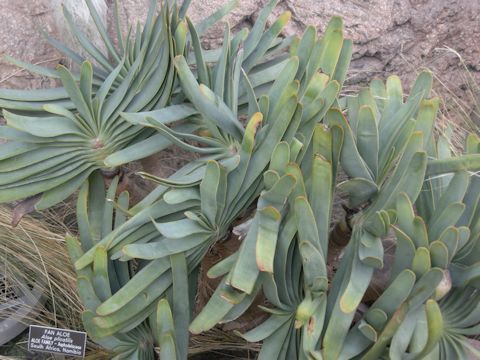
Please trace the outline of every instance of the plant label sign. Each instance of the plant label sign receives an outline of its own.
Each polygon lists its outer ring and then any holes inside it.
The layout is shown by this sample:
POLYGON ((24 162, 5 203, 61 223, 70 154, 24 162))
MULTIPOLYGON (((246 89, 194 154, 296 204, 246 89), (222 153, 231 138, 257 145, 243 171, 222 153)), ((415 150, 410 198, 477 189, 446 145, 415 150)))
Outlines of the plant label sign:
POLYGON ((30 325, 28 343, 28 350, 34 352, 41 352, 56 353, 70 356, 83 357, 85 356, 86 341, 87 337, 86 333, 77 331, 40 326, 30 325))

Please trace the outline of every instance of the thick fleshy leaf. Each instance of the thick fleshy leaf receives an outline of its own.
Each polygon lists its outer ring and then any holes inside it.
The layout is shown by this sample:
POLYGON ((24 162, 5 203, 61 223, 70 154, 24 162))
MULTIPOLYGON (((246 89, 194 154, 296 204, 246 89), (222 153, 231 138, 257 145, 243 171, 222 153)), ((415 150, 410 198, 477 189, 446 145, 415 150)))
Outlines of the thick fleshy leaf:
POLYGON ((257 215, 259 217, 256 247, 256 259, 257 265, 260 271, 273 273, 273 268, 274 258, 278 234, 281 218, 280 212, 274 206, 269 206, 258 210, 257 215))

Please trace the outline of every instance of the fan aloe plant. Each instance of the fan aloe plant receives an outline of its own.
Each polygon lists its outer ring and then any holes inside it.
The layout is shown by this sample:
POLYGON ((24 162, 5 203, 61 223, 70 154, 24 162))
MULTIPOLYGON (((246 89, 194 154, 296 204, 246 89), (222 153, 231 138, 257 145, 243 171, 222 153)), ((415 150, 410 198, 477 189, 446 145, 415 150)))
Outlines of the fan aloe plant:
POLYGON ((134 42, 119 35, 119 52, 95 20, 116 67, 109 68, 90 46, 85 46, 102 70, 85 61, 78 76, 62 67, 55 72, 65 85, 42 99, 29 94, 1 92, 8 126, 0 128, 1 135, 10 140, 3 149, 0 201, 11 201, 33 195, 36 209, 49 207, 80 188, 77 205, 79 236, 66 238, 78 275, 78 288, 85 305, 84 324, 91 338, 123 359, 154 359, 157 346, 162 359, 187 359, 190 333, 197 334, 243 316, 260 297, 268 320, 238 335, 251 342, 263 341, 259 359, 439 359, 466 358, 468 352, 480 355, 468 338, 479 334, 478 297, 480 220, 478 171, 480 167, 480 140, 475 134, 468 137, 465 155, 451 156, 446 136, 436 140, 433 132, 439 100, 430 98, 432 75, 427 71, 421 72, 405 101, 400 78, 391 75, 385 83, 378 79, 354 96, 340 96, 352 53, 352 41, 344 39, 342 19, 333 17, 320 39, 314 27, 307 27, 302 37, 278 37, 291 14, 283 13, 266 29, 267 18, 277 1, 270 0, 250 32, 242 30, 233 36, 226 25, 222 48, 205 52, 201 46, 201 33, 227 11, 230 4, 199 25, 193 25, 186 15, 188 0, 180 7, 166 2, 157 18, 151 11, 143 32, 137 31, 134 42), (199 155, 167 179, 141 172, 141 176, 159 185, 138 204, 130 208, 127 192, 117 195, 118 176, 106 192, 101 171, 153 154, 171 143, 199 155), (202 269, 204 258, 211 248, 235 234, 240 234, 238 249, 208 269, 202 269), (346 194, 348 215, 343 239, 338 241, 339 232, 331 232, 334 199, 338 192, 346 194), (194 309, 200 270, 221 281, 203 309, 194 309), (388 281, 372 301, 365 296, 377 272, 384 269, 388 281), (337 263, 331 264, 332 246, 344 246, 337 263), (394 249, 385 248, 386 237, 393 237, 394 249), (348 179, 337 184, 338 172, 343 171, 348 179), (241 218, 240 231, 232 231, 241 218))
MULTIPOLYGON (((209 76, 196 31, 189 20, 184 18, 189 2, 184 2, 181 8, 165 2, 159 15, 154 15, 157 1, 153 0, 151 4, 144 29, 137 28, 135 35, 121 36, 117 13, 116 19, 118 50, 108 35, 91 1, 87 3, 111 61, 95 47, 75 25, 71 15, 65 9, 65 16, 73 33, 83 47, 92 57, 92 61, 84 61, 79 55, 57 41, 48 37, 49 41, 66 55, 81 65, 80 74, 74 74, 61 65, 55 70, 43 69, 17 62, 29 70, 60 79, 64 87, 55 89, 26 91, 0 90, 0 103, 7 124, 0 129, 0 136, 9 142, 1 148, 0 167, 3 173, 0 182, 0 201, 5 202, 29 198, 20 207, 20 216, 26 211, 45 209, 63 200, 76 191, 93 171, 100 170, 107 176, 117 173, 120 165, 154 154, 171 144, 169 139, 147 127, 125 121, 121 114, 125 112, 141 114, 146 111, 163 108, 170 103, 175 91, 176 72, 173 63, 174 56, 187 53, 187 32, 189 27, 199 69, 206 70, 198 73, 209 76)), ((247 38, 245 30, 232 40, 232 47, 226 45, 222 54, 210 54, 218 64, 212 80, 220 87, 227 73, 232 71, 231 59, 243 39, 251 45, 251 53, 245 60, 245 72, 252 68, 259 62, 270 69, 268 73, 253 69, 259 86, 267 84, 278 72, 273 65, 282 60, 271 57, 289 42, 276 38, 290 15, 285 14, 261 37, 268 12, 258 22, 258 29, 247 38)), ((202 32, 222 16, 231 3, 198 25, 202 32)), ((197 128, 191 124, 177 127, 177 131, 190 133, 197 128)), ((238 78, 242 62, 235 67, 238 78)), ((179 116, 188 117, 188 112, 181 112, 179 116)), ((231 94, 232 98, 238 99, 237 94, 231 94)), ((227 87, 226 92, 235 90, 227 87)), ((160 110, 160 116, 166 114, 160 110)))
MULTIPOLYGON (((74 33, 96 62, 101 63, 109 73, 96 69, 89 60, 82 63, 79 77, 62 66, 48 73, 61 79, 64 88, 41 91, 2 91, 0 96, 9 98, 2 102, 4 116, 7 124, 0 129, 2 137, 9 141, 2 147, 1 162, 2 175, 0 201, 12 201, 34 196, 30 201, 30 208, 44 209, 62 201, 80 187, 89 175, 95 170, 107 168, 104 161, 109 155, 152 134, 149 131, 125 122, 120 116, 121 111, 141 111, 165 106, 170 100, 175 78, 172 58, 175 53, 183 53, 187 34, 178 23, 177 13, 164 6, 160 15, 155 17, 152 8, 143 32, 138 29, 134 43, 129 35, 126 39, 118 37, 121 51, 117 52, 113 47, 112 42, 105 34, 105 29, 90 1, 87 1, 98 29, 114 60, 113 64, 100 60, 104 58, 74 25, 69 14, 65 13, 74 33), (66 94, 68 101, 62 99, 66 94), (16 99, 29 100, 20 102, 16 99)), ((76 60, 79 56, 73 55, 55 42, 76 60)))

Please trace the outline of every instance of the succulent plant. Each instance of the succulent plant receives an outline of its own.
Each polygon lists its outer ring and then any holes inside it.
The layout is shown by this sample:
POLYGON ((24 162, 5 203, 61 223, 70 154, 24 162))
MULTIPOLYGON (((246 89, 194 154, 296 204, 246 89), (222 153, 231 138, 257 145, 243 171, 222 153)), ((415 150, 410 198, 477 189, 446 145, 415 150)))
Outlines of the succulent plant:
POLYGON ((142 33, 139 28, 134 41, 129 35, 126 39, 118 38, 121 50, 118 54, 100 22, 93 6, 87 1, 96 24, 106 46, 114 60, 113 64, 100 62, 100 55, 75 27, 70 15, 65 13, 73 31, 87 50, 92 48, 90 52, 95 61, 103 64, 105 70, 100 71, 89 61, 83 62, 78 77, 61 65, 52 73, 61 79, 64 87, 50 90, 20 91, 2 91, 1 97, 11 96, 12 100, 3 102, 6 125, 0 128, 0 135, 9 141, 3 146, 0 166, 2 173, 0 196, 2 202, 34 197, 27 200, 29 210, 47 208, 63 200, 76 191, 93 171, 110 168, 104 162, 108 156, 132 143, 136 143, 150 136, 152 132, 126 122, 119 116, 122 111, 140 111, 163 107, 170 101, 175 75, 172 60, 174 53, 183 53, 187 34, 178 27, 171 29, 177 17, 165 4, 160 15, 154 16, 153 8, 142 33), (65 93, 68 99, 48 97, 53 94, 65 93), (14 98, 28 99, 19 104, 14 98))
MULTIPOLYGON (((137 80, 148 95, 144 97, 133 93, 136 98, 135 103, 146 109, 154 108, 166 100, 161 98, 169 98, 172 86, 171 79, 173 71, 170 58, 174 52, 182 53, 185 46, 185 24, 183 18, 186 8, 178 10, 175 1, 170 7, 166 1, 159 16, 156 12, 157 0, 151 1, 146 22, 142 29, 139 24, 133 34, 131 28, 126 36, 121 34, 118 5, 115 1, 115 12, 114 21, 116 33, 115 40, 108 33, 106 27, 91 0, 85 0, 106 53, 99 49, 76 24, 72 14, 64 7, 64 16, 70 28, 71 33, 81 46, 84 53, 89 54, 89 59, 42 31, 48 42, 65 56, 80 67, 87 61, 91 63, 90 73, 85 73, 83 67, 80 72, 72 75, 76 82, 80 81, 82 72, 90 77, 89 82, 84 90, 94 94, 101 89, 103 83, 108 83, 107 90, 103 85, 103 97, 129 82, 124 80, 142 73, 137 80)), ((82 111, 81 107, 64 83, 63 87, 50 89, 22 90, 1 89, 0 94, 0 108, 45 115, 44 105, 54 105, 73 110, 82 111)), ((53 69, 29 64, 6 56, 7 60, 32 72, 64 81, 63 72, 53 69)))
MULTIPOLYGON (((138 270, 137 266, 132 263, 122 262, 109 259, 104 247, 96 247, 95 258, 92 265, 77 272, 77 282, 79 294, 85 307, 82 317, 85 328, 90 338, 113 353, 113 359, 156 359, 154 346, 158 344, 161 348, 160 355, 164 358, 175 359, 175 334, 170 306, 165 299, 159 301, 155 310, 150 318, 145 321, 128 323, 127 330, 111 332, 109 336, 99 331, 95 321, 95 312, 99 304, 109 298, 131 279, 138 270)), ((97 242, 100 237, 108 234, 120 226, 126 221, 129 201, 129 194, 125 190, 116 197, 119 178, 115 176, 106 192, 101 174, 94 173, 83 185, 80 191, 77 204, 77 213, 79 229, 79 239, 68 235, 66 239, 68 249, 72 259, 78 259, 97 242)), ((187 312, 189 311, 187 302, 187 312)))
MULTIPOLYGON (((271 154, 279 142, 288 148, 293 160, 302 157, 308 149, 295 135, 309 142, 315 125, 324 115, 337 96, 339 89, 338 82, 311 69, 302 82, 296 81, 300 62, 297 57, 292 57, 268 92, 258 100, 250 95, 248 106, 250 118, 245 129, 233 114, 237 108, 224 102, 225 96, 218 88, 213 90, 198 84, 182 57, 177 57, 175 61, 183 91, 198 113, 198 121, 211 133, 210 137, 199 138, 192 135, 175 133, 153 117, 159 113, 145 114, 140 120, 162 132, 179 145, 200 153, 202 157, 180 170, 170 179, 162 179, 143 174, 147 178, 152 179, 162 184, 154 191, 156 199, 149 204, 145 202, 132 210, 137 213, 121 227, 105 237, 76 262, 77 269, 83 269, 94 261, 96 248, 104 246, 113 259, 124 260, 141 259, 147 265, 127 284, 96 309, 98 330, 106 334, 119 330, 121 319, 129 319, 128 323, 139 321, 153 311, 155 303, 171 285, 175 289, 175 281, 170 274, 174 269, 169 258, 180 256, 186 261, 189 275, 194 278, 201 260, 212 244, 226 236, 233 221, 253 203, 262 190, 264 173, 268 166, 271 154), (194 148, 184 140, 195 140, 205 146, 194 148), (305 105, 301 106, 298 99, 300 91, 304 92, 305 105), (269 106, 269 97, 283 99, 269 106), (311 82, 310 87, 300 88, 303 82, 311 82), (138 297, 139 293, 150 294, 146 297, 138 297)), ((243 312, 254 297, 253 288, 260 289, 261 282, 258 269, 255 276, 248 279, 249 295, 240 293, 232 287, 230 291, 246 298, 242 305, 243 312)), ((247 261, 238 268, 239 283, 246 280, 242 273, 247 269, 256 270, 249 265, 251 255, 242 255, 247 261)), ((270 182, 279 182, 279 191, 284 192, 284 182, 292 182, 292 175, 279 180, 272 169, 270 182)), ((178 325, 174 314, 175 327, 187 331, 189 321, 178 325)), ((341 20, 335 19, 330 26, 330 30, 335 27, 341 29, 341 20)), ((124 116, 131 121, 140 117, 132 114, 124 116)), ((345 75, 344 62, 340 62, 339 71, 345 75)), ((171 115, 179 109, 178 105, 173 105, 171 115)), ((210 321, 218 317, 222 312, 218 311, 210 321)), ((187 299, 186 288, 181 299, 187 299)), ((314 65, 318 68, 324 64, 318 62, 314 65)), ((314 66, 305 61, 303 66, 314 66)), ((273 249, 267 247, 264 251, 267 253, 273 249)), ((322 43, 313 37, 312 42, 322 43)), ((236 76, 235 81, 240 82, 240 78, 236 76)), ((268 221, 268 213, 263 221, 268 221)))
MULTIPOLYGON (((378 79, 354 96, 340 97, 352 53, 352 41, 344 39, 342 19, 332 18, 322 38, 317 38, 315 27, 308 27, 301 38, 278 36, 291 15, 284 13, 266 30, 267 18, 277 1, 270 0, 250 32, 241 29, 234 37, 226 26, 222 48, 204 52, 199 39, 203 31, 225 13, 230 4, 196 27, 186 16, 187 1, 181 8, 164 6, 158 21, 151 15, 142 34, 139 30, 130 49, 100 86, 95 82, 102 76, 89 62, 83 63, 79 77, 64 69, 57 70, 69 100, 39 108, 17 108, 16 98, 5 96, 7 127, 0 128, 1 135, 11 140, 3 149, 0 200, 9 201, 39 194, 31 206, 40 209, 54 204, 80 188, 77 209, 80 242, 71 236, 67 240, 78 274, 78 289, 85 304, 84 325, 93 340, 116 353, 117 358, 152 359, 157 345, 162 359, 187 359, 190 333, 197 334, 243 316, 261 295, 265 300, 261 307, 269 319, 239 335, 249 342, 264 341, 258 359, 438 359, 465 358, 468 350, 478 355, 468 337, 479 333, 478 298, 480 218, 478 177, 471 174, 480 169, 480 139, 471 134, 464 155, 451 156, 445 136, 435 141, 434 128, 439 99, 431 99, 432 75, 427 70, 420 73, 405 102, 400 78, 391 75, 385 83, 378 79), (105 193, 101 171, 154 153, 172 143, 199 156, 165 179, 142 172, 141 176, 159 185, 138 204, 129 209, 127 192, 116 197, 118 177, 105 193), (201 263, 210 249, 231 236, 240 218, 239 249, 207 270, 207 275, 221 281, 205 306, 193 313, 201 263), (347 194, 348 219, 342 222, 349 230, 339 242, 337 232, 331 232, 333 203, 337 191, 347 194), (383 270, 388 281, 373 300, 365 296, 377 271, 383 270), (163 85, 150 79, 153 63, 163 60, 163 85), (158 33, 161 57, 151 56, 147 40, 158 33), (344 247, 337 263, 332 264, 329 257, 334 243, 344 247), (395 250, 384 249, 387 236, 391 236, 395 250), (348 178, 337 185, 339 170, 348 178)), ((35 100, 25 95, 28 104, 35 100)))
MULTIPOLYGON (((159 15, 155 15, 156 1, 151 2, 146 23, 142 31, 139 27, 133 37, 128 34, 125 39, 119 32, 118 13, 116 15, 118 50, 108 35, 91 1, 87 1, 92 16, 111 58, 111 63, 76 27, 71 15, 65 9, 65 15, 74 34, 93 60, 81 62, 80 74, 74 74, 61 65, 55 70, 41 70, 43 74, 59 78, 63 84, 62 88, 29 91, 0 90, 0 102, 6 122, 0 129, 0 136, 8 141, 0 156, 0 168, 2 172, 0 187, 0 202, 7 202, 28 198, 18 208, 18 219, 25 212, 45 209, 63 200, 76 191, 93 171, 101 170, 107 177, 116 174, 119 166, 134 160, 146 157, 163 149, 171 144, 170 139, 150 128, 126 121, 121 115, 125 112, 139 114, 154 109, 160 109, 157 115, 162 116, 166 113, 172 118, 172 110, 160 110, 170 103, 175 88, 176 72, 173 63, 173 56, 186 53, 188 21, 197 58, 203 62, 197 34, 189 20, 183 18, 189 2, 184 2, 181 8, 165 2, 159 15)), ((288 17, 287 13, 262 38, 266 17, 245 41, 251 44, 251 54, 246 60, 251 68, 266 56, 270 57, 284 44, 277 36, 288 17)), ((229 52, 222 55, 210 54, 218 63, 214 77, 220 88, 220 81, 225 79, 225 70, 232 71, 230 58, 237 50, 224 46, 229 52)), ((57 41, 49 38, 51 43, 80 64, 80 56, 57 41)), ((270 75, 266 77, 258 70, 259 85, 266 85, 278 71, 271 71, 270 63, 279 60, 268 60, 262 66, 269 66, 270 75)), ((205 29, 225 14, 225 9, 221 9, 198 26, 205 29)), ((179 132, 192 132, 197 128, 190 123, 176 128, 179 132)), ((245 39, 246 33, 242 32, 231 41, 238 47, 241 41, 245 39)), ((23 64, 29 70, 40 70, 34 67, 23 64)), ((181 119, 191 114, 180 112, 181 119)), ((240 63, 235 69, 239 77, 240 63)))

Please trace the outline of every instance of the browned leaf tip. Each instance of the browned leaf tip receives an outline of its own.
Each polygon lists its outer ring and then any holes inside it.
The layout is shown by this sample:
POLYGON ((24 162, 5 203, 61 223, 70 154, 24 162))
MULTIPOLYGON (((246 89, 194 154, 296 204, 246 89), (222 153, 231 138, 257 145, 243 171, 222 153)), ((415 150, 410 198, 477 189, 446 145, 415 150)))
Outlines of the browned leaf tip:
POLYGON ((21 220, 25 215, 34 211, 36 203, 37 203, 42 195, 42 193, 41 193, 25 199, 17 203, 13 210, 11 226, 16 227, 21 220))

